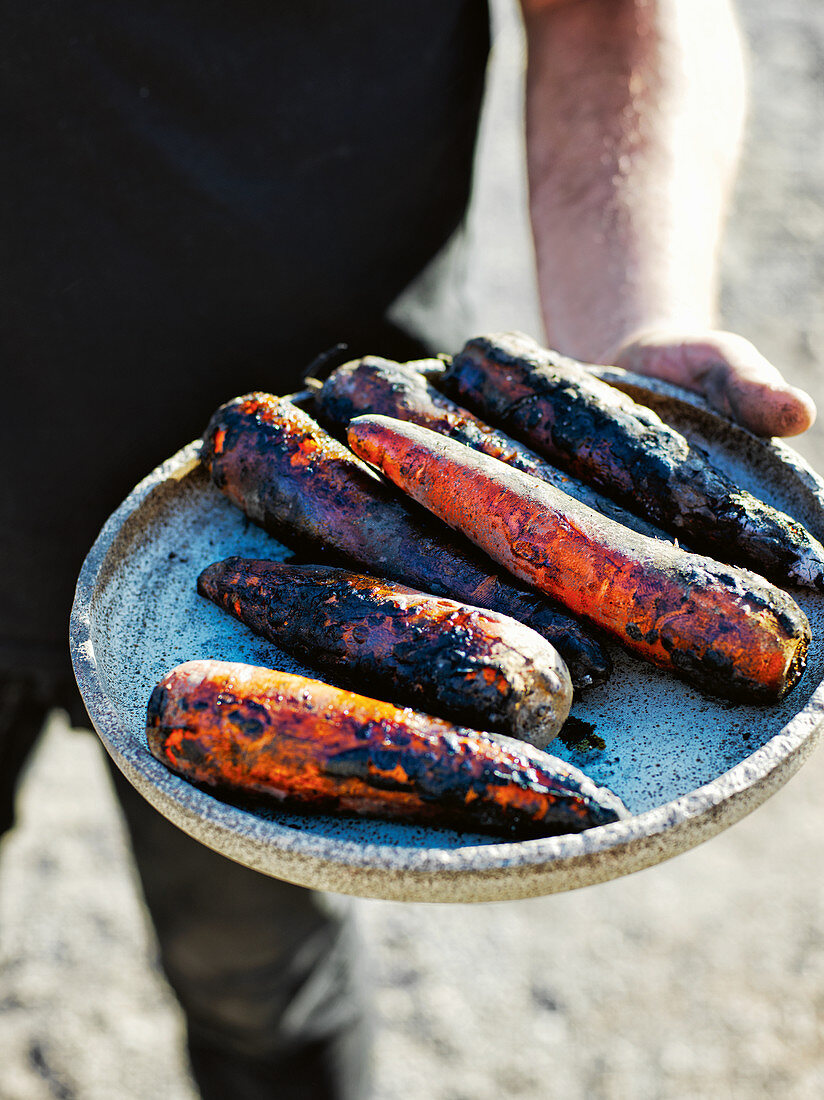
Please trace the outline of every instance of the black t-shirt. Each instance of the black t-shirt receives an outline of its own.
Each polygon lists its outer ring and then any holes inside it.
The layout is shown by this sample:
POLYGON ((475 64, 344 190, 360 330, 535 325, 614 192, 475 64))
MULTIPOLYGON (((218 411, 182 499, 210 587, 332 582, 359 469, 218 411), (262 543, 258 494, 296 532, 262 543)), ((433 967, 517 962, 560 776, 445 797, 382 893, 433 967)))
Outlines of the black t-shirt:
POLYGON ((488 45, 487 9, 481 0, 423 0, 401 5, 379 0, 306 0, 290 3, 254 0, 80 0, 73 4, 33 0, 3 6, 2 122, 2 301, 0 335, 4 383, 4 471, 0 487, 0 669, 63 664, 72 590, 83 557, 106 516, 138 479, 202 430, 214 406, 253 387, 287 392, 316 353, 343 339, 356 351, 391 352, 391 348, 365 347, 389 304, 451 235, 465 210, 488 45))

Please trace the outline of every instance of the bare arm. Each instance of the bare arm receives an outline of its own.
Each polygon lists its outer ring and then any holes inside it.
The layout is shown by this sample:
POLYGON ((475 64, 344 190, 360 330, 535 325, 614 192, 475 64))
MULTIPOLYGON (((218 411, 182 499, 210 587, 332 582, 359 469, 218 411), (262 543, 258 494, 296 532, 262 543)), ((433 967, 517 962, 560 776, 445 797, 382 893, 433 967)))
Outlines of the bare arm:
POLYGON ((544 319, 550 345, 585 360, 614 362, 640 372, 657 375, 701 391, 722 409, 763 434, 793 434, 807 429, 815 413, 810 398, 791 387, 744 338, 715 330, 719 239, 736 167, 744 114, 744 76, 739 38, 728 0, 522 0, 528 41, 527 140, 530 201, 544 319))

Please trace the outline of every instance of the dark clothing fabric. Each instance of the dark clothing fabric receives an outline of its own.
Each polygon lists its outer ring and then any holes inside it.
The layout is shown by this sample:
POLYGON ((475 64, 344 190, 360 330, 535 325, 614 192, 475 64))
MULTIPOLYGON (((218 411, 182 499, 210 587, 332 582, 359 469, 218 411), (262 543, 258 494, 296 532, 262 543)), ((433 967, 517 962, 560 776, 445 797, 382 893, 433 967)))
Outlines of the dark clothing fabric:
MULTIPOLYGON (((4 51, 0 66, 0 268, 4 467, 0 493, 0 830, 8 828, 16 777, 51 705, 65 706, 81 722, 77 695, 70 686, 66 637, 71 598, 81 562, 103 521, 137 481, 202 430, 218 403, 253 388, 289 392, 318 353, 342 340, 356 354, 405 355, 398 333, 383 321, 388 306, 456 230, 466 206, 488 46, 487 14, 484 0, 424 0, 396 6, 381 0, 316 0, 287 4, 247 0, 80 0, 76 4, 1 3, 4 51)), ((201 847, 169 824, 115 776, 166 972, 186 1014, 192 1065, 205 1100, 262 1100, 273 1096, 346 1100, 365 1097, 365 1022, 351 926, 312 893, 245 870, 201 847)))
POLYGON ((364 963, 346 899, 333 903, 315 892, 263 876, 230 861, 194 841, 154 811, 112 765, 111 770, 129 830, 144 893, 157 932, 163 968, 187 1019, 190 1062, 204 1100, 364 1100, 368 1095, 370 1018, 366 1007, 364 963))
POLYGON ((67 617, 80 562, 104 519, 135 482, 200 431, 217 403, 255 387, 287 392, 316 353, 343 339, 355 352, 389 353, 386 347, 365 345, 391 302, 450 236, 465 210, 488 43, 487 13, 481 0, 424 0, 392 6, 381 0, 280 4, 255 0, 88 0, 69 5, 35 0, 1 6, 5 57, 0 72, 2 307, 0 334, 4 381, 4 473, 0 485, 0 669, 63 668, 67 617))
POLYGON ((88 718, 73 677, 69 671, 60 677, 44 672, 34 672, 23 676, 6 678, 0 675, 0 838, 12 826, 14 818, 14 800, 20 773, 38 738, 50 710, 56 707, 68 711, 73 725, 88 726, 88 718))

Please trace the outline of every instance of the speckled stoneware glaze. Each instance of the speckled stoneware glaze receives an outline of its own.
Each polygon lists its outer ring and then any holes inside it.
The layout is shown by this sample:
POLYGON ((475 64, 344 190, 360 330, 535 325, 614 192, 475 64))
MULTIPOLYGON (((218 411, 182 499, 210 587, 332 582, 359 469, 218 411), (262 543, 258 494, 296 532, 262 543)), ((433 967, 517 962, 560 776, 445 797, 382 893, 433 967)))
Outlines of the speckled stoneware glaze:
MULTIPOLYGON (((239 660, 294 671, 308 671, 196 594, 195 577, 210 562, 232 555, 282 557, 286 550, 248 520, 211 486, 198 461, 198 444, 186 447, 142 482, 107 522, 81 571, 71 620, 71 644, 77 678, 91 718, 107 750, 130 781, 165 816, 206 845, 247 866, 294 883, 346 893, 400 900, 468 902, 521 898, 575 888, 626 874, 676 855, 728 827, 773 794, 803 763, 819 740, 824 714, 824 595, 793 591, 811 621, 813 639, 807 670, 799 685, 779 705, 763 708, 716 701, 613 648, 615 671, 609 683, 576 699, 572 714, 594 726, 596 747, 574 752, 556 740, 551 749, 615 791, 633 812, 631 819, 579 834, 513 843, 448 831, 323 816, 249 812, 216 799, 168 772, 146 749, 145 710, 152 687, 171 667, 195 657, 239 660)), ((717 417, 696 397, 610 369, 598 373, 655 407, 659 414, 705 447, 740 484, 793 514, 824 540, 824 484, 787 445, 757 438, 717 417)))

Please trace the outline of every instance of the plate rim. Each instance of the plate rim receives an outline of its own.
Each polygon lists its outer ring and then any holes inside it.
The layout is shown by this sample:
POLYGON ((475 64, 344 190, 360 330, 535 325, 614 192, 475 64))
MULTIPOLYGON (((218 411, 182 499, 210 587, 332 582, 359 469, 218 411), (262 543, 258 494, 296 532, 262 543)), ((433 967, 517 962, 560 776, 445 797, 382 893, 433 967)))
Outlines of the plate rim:
POLYGON ((762 804, 799 769, 818 743, 824 728, 824 681, 820 682, 805 704, 779 732, 730 769, 692 791, 624 820, 575 834, 443 848, 409 847, 355 841, 306 833, 223 802, 169 772, 119 726, 123 725, 101 679, 91 633, 94 597, 109 554, 126 525, 155 492, 192 474, 199 466, 200 440, 195 440, 155 468, 127 496, 107 520, 86 557, 78 578, 70 621, 70 647, 75 676, 94 728, 110 756, 126 777, 161 813, 195 838, 249 867, 300 885, 387 899, 440 901, 484 901, 541 895, 616 878, 668 859, 710 838, 762 804))

